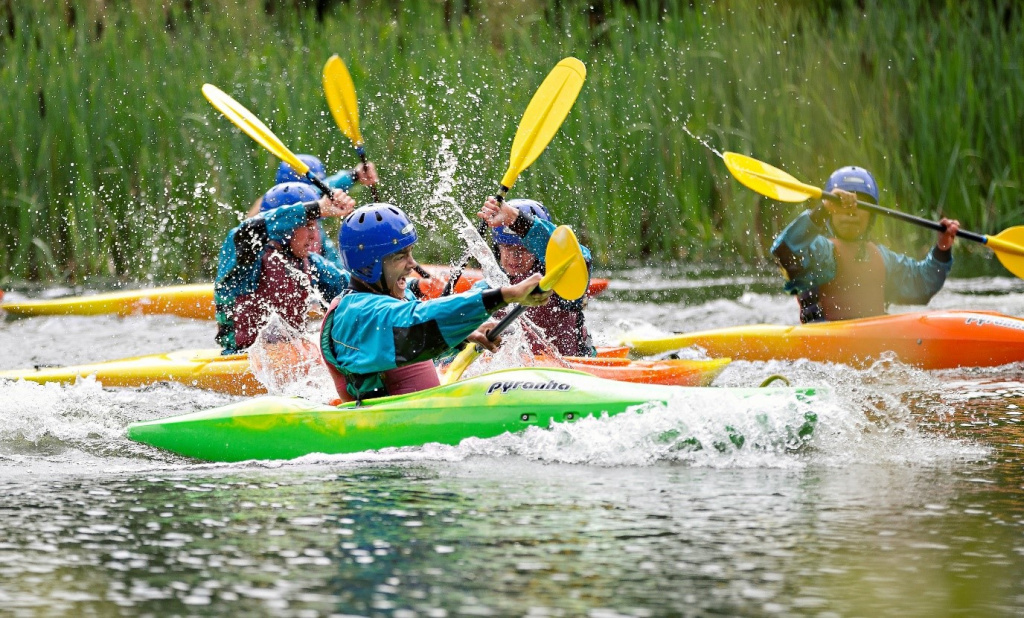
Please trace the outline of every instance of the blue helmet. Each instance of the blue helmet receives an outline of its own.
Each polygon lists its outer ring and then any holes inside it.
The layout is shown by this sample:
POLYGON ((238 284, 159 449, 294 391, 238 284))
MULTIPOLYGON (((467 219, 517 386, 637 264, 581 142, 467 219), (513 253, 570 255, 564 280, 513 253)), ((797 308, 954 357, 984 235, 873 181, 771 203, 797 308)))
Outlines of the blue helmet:
MULTIPOLYGON (((552 220, 546 208, 537 201, 528 199, 513 199, 506 203, 522 212, 528 213, 534 217, 548 221, 552 220)), ((523 245, 522 238, 512 232, 507 227, 504 226, 492 229, 492 235, 495 243, 499 245, 523 245)))
POLYGON ((415 228, 402 210, 395 206, 387 203, 375 203, 358 208, 343 220, 339 233, 338 242, 343 265, 353 276, 367 284, 375 284, 381 280, 383 259, 414 244, 418 238, 415 228))
POLYGON ((830 192, 836 188, 870 197, 876 205, 879 200, 879 193, 875 179, 866 169, 854 166, 847 166, 833 172, 826 183, 825 190, 830 192))
MULTIPOLYGON (((287 163, 281 161, 276 175, 275 182, 277 184, 288 182, 301 182, 312 185, 307 177, 298 175, 287 163)), ((324 165, 317 157, 307 154, 301 154, 297 157, 308 166, 313 175, 323 181, 326 177, 326 173, 324 165)))
POLYGON ((300 182, 285 182, 274 186, 264 195, 260 207, 261 213, 283 206, 320 200, 321 195, 312 185, 300 182))

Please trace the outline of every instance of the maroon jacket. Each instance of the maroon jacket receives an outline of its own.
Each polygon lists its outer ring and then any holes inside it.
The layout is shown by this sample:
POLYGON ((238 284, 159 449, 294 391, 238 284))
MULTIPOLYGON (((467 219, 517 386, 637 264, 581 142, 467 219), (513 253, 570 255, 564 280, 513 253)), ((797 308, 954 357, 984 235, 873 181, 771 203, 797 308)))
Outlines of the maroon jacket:
POLYGON ((305 323, 311 286, 309 258, 301 259, 294 256, 289 249, 276 242, 271 242, 269 250, 262 255, 259 285, 253 293, 239 296, 235 306, 235 338, 237 346, 241 349, 247 348, 254 343, 260 329, 264 327, 272 314, 277 313, 293 328, 302 329, 305 323))

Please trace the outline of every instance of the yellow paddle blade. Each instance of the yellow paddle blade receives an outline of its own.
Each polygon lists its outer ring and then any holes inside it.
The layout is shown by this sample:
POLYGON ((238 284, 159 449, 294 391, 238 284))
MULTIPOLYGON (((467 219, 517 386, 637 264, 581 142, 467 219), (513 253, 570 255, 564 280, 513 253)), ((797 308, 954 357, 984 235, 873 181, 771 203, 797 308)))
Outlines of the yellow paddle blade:
POLYGON ((988 236, 985 244, 993 250, 1004 267, 1016 276, 1024 278, 1024 226, 1015 226, 1005 230, 996 236, 988 236))
MULTIPOLYGON (((545 251, 546 273, 539 283, 539 287, 544 291, 553 290, 565 300, 576 300, 585 293, 589 282, 589 275, 584 257, 578 241, 570 227, 560 225, 553 233, 545 251)), ((471 344, 461 351, 448 367, 442 379, 442 384, 449 384, 459 379, 465 371, 483 352, 479 345, 471 344)), ((524 306, 519 306, 503 318, 492 330, 488 338, 495 339, 525 310, 524 306)))
POLYGON ((287 163, 291 167, 301 176, 305 176, 309 170, 308 166, 286 147, 268 127, 247 109, 231 97, 212 84, 204 84, 202 91, 204 95, 212 105, 244 132, 270 152, 287 163))
POLYGON ((450 384, 459 380, 465 371, 481 354, 481 348, 475 344, 469 344, 464 348, 448 366, 440 380, 442 385, 450 384))
POLYGON ((725 152, 723 158, 727 167, 733 175, 740 183, 765 196, 779 201, 796 203, 805 201, 811 198, 820 198, 823 190, 803 183, 782 170, 763 162, 750 157, 731 152, 725 152))
POLYGON ((359 113, 354 85, 350 74, 345 64, 338 55, 332 55, 325 64, 323 71, 323 87, 331 113, 338 127, 353 143, 357 149, 364 144, 359 127, 359 113))
POLYGON ((553 289, 562 299, 575 300, 583 296, 589 283, 589 273, 580 245, 572 229, 563 225, 556 228, 548 242, 545 258, 546 274, 539 284, 543 290, 553 289))
POLYGON ((502 186, 510 189, 521 172, 531 165, 551 141, 574 104, 583 85, 586 75, 586 69, 582 62, 575 58, 569 57, 559 62, 545 79, 532 98, 521 120, 512 146, 509 166, 501 182, 502 186))

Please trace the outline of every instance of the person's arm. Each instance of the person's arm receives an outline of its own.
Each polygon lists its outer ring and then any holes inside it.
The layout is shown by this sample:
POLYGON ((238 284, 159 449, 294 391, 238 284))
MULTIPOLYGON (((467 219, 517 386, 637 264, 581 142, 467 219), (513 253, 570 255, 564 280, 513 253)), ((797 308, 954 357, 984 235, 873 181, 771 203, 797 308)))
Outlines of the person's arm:
POLYGON ((368 161, 366 164, 360 163, 354 168, 350 170, 343 170, 327 177, 326 183, 329 187, 347 192, 357 183, 368 186, 377 184, 378 178, 374 164, 368 161))
MULTIPOLYGON (((523 239, 524 246, 539 260, 544 263, 548 243, 557 226, 552 222, 540 219, 510 206, 506 203, 499 204, 493 196, 486 200, 484 208, 478 213, 478 217, 482 218, 492 227, 505 226, 507 230, 523 239)), ((592 254, 586 246, 581 245, 581 250, 588 267, 588 274, 592 264, 592 254)))
MULTIPOLYGON (((286 242, 297 228, 324 217, 343 217, 351 213, 355 206, 354 200, 343 191, 336 191, 332 197, 321 197, 318 201, 295 204, 276 208, 263 214, 262 218, 265 222, 266 235, 271 240, 279 242, 286 242)), ((255 221, 261 218, 257 218, 249 221, 255 221)))
POLYGON ((329 305, 331 301, 349 286, 349 274, 322 256, 315 254, 309 256, 311 268, 311 277, 312 283, 319 292, 324 302, 329 305))
POLYGON ((430 359, 461 343, 498 309, 514 302, 534 307, 547 301, 551 293, 530 294, 541 278, 536 275, 517 285, 483 291, 475 290, 428 301, 401 300, 383 295, 359 293, 346 295, 337 309, 332 323, 330 344, 339 364, 352 373, 371 373, 388 370, 397 366, 430 359))
POLYGON ((942 287, 952 267, 953 261, 949 250, 944 251, 935 246, 923 260, 915 260, 905 255, 895 253, 883 246, 879 246, 886 268, 886 302, 905 304, 926 304, 942 287))
POLYGON ((812 289, 829 282, 836 277, 836 263, 833 245, 823 233, 829 212, 822 206, 802 213, 777 236, 770 250, 782 268, 786 279, 784 290, 788 293, 796 294, 812 289))

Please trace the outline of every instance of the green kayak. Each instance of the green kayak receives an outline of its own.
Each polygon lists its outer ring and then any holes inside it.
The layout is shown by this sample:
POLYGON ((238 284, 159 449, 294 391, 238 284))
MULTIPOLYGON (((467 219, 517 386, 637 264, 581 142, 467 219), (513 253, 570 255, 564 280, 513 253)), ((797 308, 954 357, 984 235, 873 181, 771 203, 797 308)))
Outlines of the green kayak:
MULTIPOLYGON (((130 439, 189 457, 209 461, 230 462, 247 460, 290 459, 313 453, 336 454, 436 443, 455 445, 467 437, 488 438, 534 426, 544 428, 590 416, 615 415, 642 404, 673 401, 683 397, 714 393, 716 397, 782 397, 788 405, 806 407, 795 426, 785 426, 783 439, 797 447, 809 438, 818 420, 808 405, 815 397, 814 389, 774 388, 698 388, 625 383, 607 380, 577 371, 547 368, 517 368, 488 373, 460 382, 415 393, 377 399, 358 407, 351 403, 334 406, 319 404, 298 398, 260 397, 214 409, 167 418, 134 423, 127 428, 130 439)), ((729 428, 729 440, 736 446, 742 446, 744 437, 729 428)), ((700 443, 673 435, 673 439, 687 447, 702 448, 700 443)))

